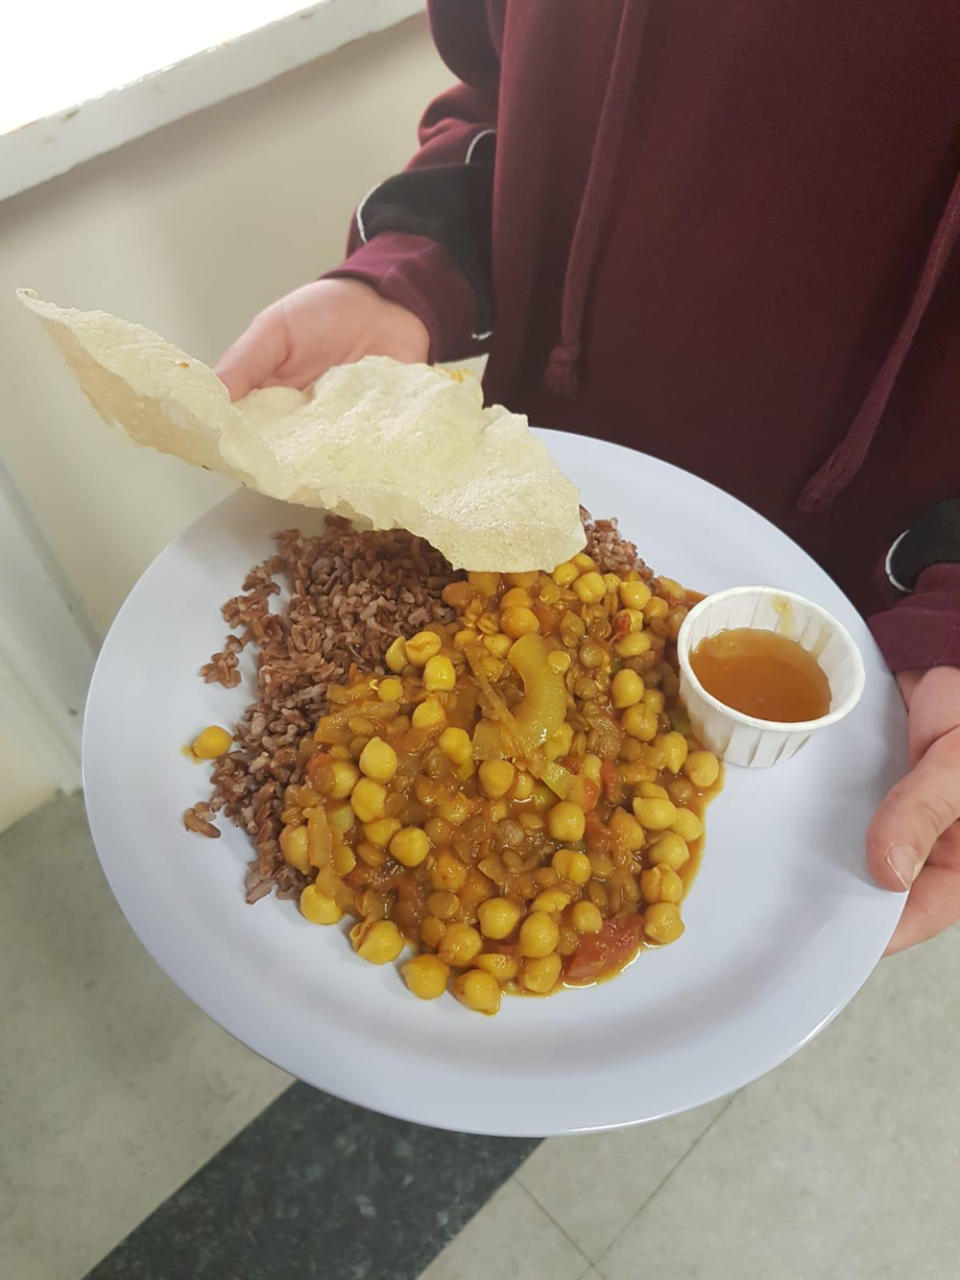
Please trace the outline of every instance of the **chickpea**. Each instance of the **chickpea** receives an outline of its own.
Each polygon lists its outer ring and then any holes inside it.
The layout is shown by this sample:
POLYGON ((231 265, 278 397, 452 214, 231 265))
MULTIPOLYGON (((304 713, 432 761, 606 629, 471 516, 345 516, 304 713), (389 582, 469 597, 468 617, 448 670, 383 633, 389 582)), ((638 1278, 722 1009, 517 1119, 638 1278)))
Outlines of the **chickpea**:
POLYGON ((623 713, 621 723, 624 731, 633 737, 643 742, 651 742, 656 737, 657 729, 657 716, 650 708, 641 702, 627 708, 623 713))
POLYGON ((521 955, 532 958, 537 958, 545 956, 556 950, 559 937, 559 926, 550 916, 543 912, 535 911, 527 916, 520 927, 519 948, 521 955))
POLYGON ((193 741, 191 749, 197 759, 205 760, 218 758, 230 750, 232 743, 232 737, 228 731, 219 726, 211 725, 202 730, 193 741))
POLYGON ((564 650, 553 650, 547 654, 546 661, 550 670, 559 675, 564 675, 569 669, 572 663, 572 658, 570 654, 564 650))
POLYGON ((456 682, 456 673, 451 659, 443 654, 438 654, 428 659, 423 670, 423 687, 429 692, 442 692, 454 690, 456 682))
POLYGON ((652 846, 649 851, 649 857, 654 864, 668 867, 676 871, 688 861, 690 856, 689 848, 686 842, 680 835, 668 829, 652 846))
POLYGON ((488 597, 496 594, 500 586, 500 574, 493 572, 469 571, 467 575, 468 582, 483 596, 488 597))
POLYGON ((301 912, 310 923, 328 925, 336 923, 341 919, 343 913, 335 900, 319 891, 315 885, 309 883, 301 892, 299 903, 301 912))
POLYGON ((643 608, 644 615, 648 622, 654 619, 665 617, 669 612, 670 606, 666 600, 658 596, 653 596, 643 608))
POLYGON ((398 765, 398 759, 394 748, 377 736, 369 739, 361 752, 358 763, 361 771, 365 776, 380 782, 389 781, 395 775, 398 765))
POLYGON ((710 788, 716 783, 719 776, 720 768, 719 760, 713 753, 703 750, 689 752, 683 767, 684 771, 689 779, 698 789, 703 790, 710 788))
POLYGON ((386 920, 379 920, 368 925, 366 921, 355 925, 350 931, 350 936, 359 955, 373 964, 386 964, 396 959, 404 948, 405 940, 394 922, 386 920))
POLYGON ((516 801, 522 802, 530 799, 533 793, 535 783, 532 775, 523 771, 518 771, 512 789, 512 797, 516 801))
POLYGON ((502 897, 492 897, 479 904, 477 911, 480 930, 484 937, 494 940, 501 940, 509 936, 517 926, 523 913, 521 906, 512 900, 502 897))
POLYGON ((687 758, 688 752, 688 745, 683 735, 675 731, 664 734, 655 737, 655 744, 663 751, 666 768, 675 775, 679 773, 687 758))
POLYGON ((665 704, 665 696, 662 690, 654 688, 646 689, 643 700, 644 705, 648 706, 655 715, 659 715, 663 711, 665 704))
POLYGON ((501 988, 495 977, 483 969, 474 969, 455 978, 453 985, 454 996, 469 1009, 491 1015, 495 1014, 499 1009, 501 1000, 501 988))
POLYGON ((638 791, 640 796, 647 799, 669 799, 669 794, 666 788, 659 784, 648 781, 642 781, 639 785, 638 791))
POLYGON ((472 757, 472 744, 470 735, 462 728, 452 726, 445 729, 440 736, 438 744, 441 750, 456 764, 463 764, 472 757))
POLYGON ((490 798, 498 799, 506 795, 514 781, 515 771, 513 764, 506 760, 492 759, 481 762, 478 769, 479 782, 484 791, 490 798))
POLYGON ((443 642, 439 634, 433 631, 425 630, 416 634, 405 642, 405 648, 407 661, 415 666, 424 668, 429 659, 439 654, 443 646, 443 642))
POLYGON ((466 797, 458 791, 453 797, 440 803, 437 810, 439 816, 454 826, 460 826, 470 814, 470 804, 466 797))
POLYGON ((420 936, 425 945, 434 948, 438 947, 445 933, 447 927, 442 920, 433 915, 427 915, 420 923, 420 936))
POLYGON ((590 861, 585 853, 565 848, 556 851, 551 862, 552 867, 566 880, 575 885, 582 885, 587 883, 591 877, 592 871, 590 861))
POLYGON ((364 834, 367 841, 381 848, 386 848, 395 833, 400 830, 401 826, 400 820, 392 817, 384 817, 364 825, 364 834))
POLYGON ((480 933, 470 925, 459 923, 452 923, 447 926, 443 937, 438 947, 438 954, 441 960, 452 967, 463 968, 471 964, 482 949, 482 939, 480 933))
POLYGON ((558 801, 546 814, 547 831, 553 839, 566 843, 574 843, 582 839, 585 829, 585 816, 583 810, 570 801, 558 801))
POLYGON ((551 954, 538 958, 528 958, 523 961, 520 977, 521 984, 527 990, 535 994, 546 995, 555 987, 560 978, 562 969, 562 958, 556 951, 551 954))
POLYGON ((532 600, 528 591, 524 587, 515 586, 506 591, 500 600, 499 604, 501 612, 506 609, 513 608, 530 608, 532 600))
POLYGON ((575 580, 572 585, 575 593, 583 603, 596 603, 602 600, 606 593, 606 585, 601 575, 593 570, 588 570, 575 580))
POLYGON ((405 640, 398 636, 389 646, 385 655, 385 663, 389 670, 397 674, 402 672, 407 663, 405 640))
POLYGON ((366 823, 371 822, 383 816, 386 800, 386 790, 380 782, 365 777, 359 779, 356 783, 351 794, 350 803, 354 813, 360 821, 366 823))
POLYGON ((592 753, 588 753, 583 756, 581 768, 581 775, 588 778, 595 783, 599 784, 601 780, 602 760, 598 756, 592 753))
POLYGON ((499 620, 501 629, 505 634, 513 639, 517 639, 526 634, 539 632, 540 625, 536 615, 529 607, 509 607, 502 610, 499 620))
POLYGON ((596 569, 596 562, 587 552, 580 552, 573 557, 573 563, 579 570, 582 573, 588 570, 596 569))
POLYGON ((581 934, 599 932, 603 926, 603 917, 597 905, 590 901, 580 901, 572 907, 571 918, 574 928, 581 934))
POLYGON ((496 658, 501 659, 506 657, 513 643, 511 637, 505 634, 496 633, 483 636, 483 647, 490 654, 496 658))
POLYGON ((437 998, 445 992, 450 970, 437 956, 429 954, 420 954, 405 963, 401 969, 406 984, 411 992, 419 998, 428 1000, 437 998))
POLYGON ((286 862, 305 874, 309 874, 309 837, 307 827, 303 826, 291 827, 286 825, 281 832, 279 839, 280 848, 286 862))
POLYGON ((624 581, 619 584, 619 593, 621 602, 627 609, 643 610, 652 597, 651 589, 643 581, 624 581))
POLYGON ((665 830, 671 826, 676 817, 676 808, 668 798, 653 797, 655 798, 634 798, 633 807, 634 814, 643 827, 649 830, 665 830))
POLYGON ((621 659, 627 659, 641 656, 649 651, 652 646, 651 638, 643 631, 631 631, 613 643, 614 650, 621 659))
POLYGON ((411 718, 411 722, 414 728, 430 731, 442 728, 446 722, 446 714, 442 705, 436 698, 428 697, 414 708, 411 718))
POLYGON ((438 855, 429 872, 430 883, 434 889, 456 891, 461 888, 467 878, 467 868, 454 853, 448 850, 443 850, 438 855))
POLYGON ((519 963, 514 957, 497 953, 483 953, 475 958, 475 965, 496 977, 499 982, 504 983, 509 981, 516 977, 519 967, 519 963))
POLYGON ((653 941, 662 944, 667 944, 679 938, 684 933, 684 925, 676 905, 669 902, 658 902, 647 907, 644 916, 644 930, 653 941))
POLYGON ((621 808, 616 808, 613 813, 608 825, 622 848, 630 853, 642 848, 645 842, 645 834, 641 825, 633 815, 621 808))
POLYGON ((429 912, 442 921, 450 921, 459 909, 460 903, 456 894, 448 890, 437 890, 428 895, 426 905, 429 912))
POLYGON ((622 668, 614 677, 611 686, 611 695, 614 708, 622 710, 641 702, 645 688, 642 678, 635 672, 628 668, 622 668))
POLYGON ((395 677, 386 677, 380 680, 377 691, 380 701, 387 702, 399 702, 403 696, 403 685, 401 680, 395 677))
POLYGON ((558 586, 563 587, 571 585, 579 575, 579 568, 572 562, 568 561, 557 566, 552 575, 553 580, 558 586))
POLYGON ((676 817, 672 825, 671 829, 683 838, 688 844, 699 838, 703 833, 703 823, 699 816, 691 810, 686 808, 678 808, 676 817))
POLYGON ((531 905, 532 910, 544 912, 548 914, 558 914, 570 904, 570 895, 561 889, 554 887, 550 887, 545 889, 536 897, 531 905))
POLYGON ((390 840, 389 847, 391 855, 403 865, 409 868, 416 867, 425 860, 430 848, 430 842, 425 832, 420 827, 408 826, 400 829, 390 840))

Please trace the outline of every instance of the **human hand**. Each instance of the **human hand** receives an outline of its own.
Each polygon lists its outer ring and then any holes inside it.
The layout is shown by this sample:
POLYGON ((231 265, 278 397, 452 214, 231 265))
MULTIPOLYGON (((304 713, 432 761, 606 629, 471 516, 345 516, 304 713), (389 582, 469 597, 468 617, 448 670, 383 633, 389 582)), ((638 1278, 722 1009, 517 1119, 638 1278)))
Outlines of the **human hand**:
POLYGON ((352 279, 319 280, 297 289, 262 310, 223 355, 214 370, 227 387, 234 401, 256 388, 283 385, 303 390, 331 366, 357 361, 366 355, 384 355, 408 363, 428 360, 430 336, 422 321, 405 307, 382 298, 372 287, 352 279))
POLYGON ((904 912, 885 954, 892 954, 935 936, 960 919, 960 693, 960 667, 941 667, 922 672, 905 672, 897 677, 908 709, 908 736, 911 771, 890 791, 877 810, 867 834, 867 859, 874 877, 885 889, 910 891, 904 912))

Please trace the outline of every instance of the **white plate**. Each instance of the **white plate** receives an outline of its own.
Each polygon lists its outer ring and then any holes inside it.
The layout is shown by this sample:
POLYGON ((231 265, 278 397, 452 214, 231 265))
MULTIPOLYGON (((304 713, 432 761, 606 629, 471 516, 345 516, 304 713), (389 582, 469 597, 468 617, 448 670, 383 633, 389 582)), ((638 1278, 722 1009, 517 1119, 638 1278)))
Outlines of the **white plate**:
POLYGON ((452 997, 424 1003, 409 995, 394 967, 376 968, 356 958, 339 928, 317 928, 300 917, 295 903, 268 898, 250 907, 243 898, 243 871, 251 852, 247 838, 225 821, 223 839, 209 842, 182 829, 181 811, 206 794, 206 769, 185 759, 180 747, 205 723, 233 723, 250 692, 203 685, 196 672, 226 634, 218 606, 238 591, 247 569, 271 553, 270 533, 281 527, 317 528, 317 516, 242 491, 205 516, 161 553, 131 592, 102 647, 85 714, 84 773, 89 822, 104 870, 125 916, 151 954, 184 991, 232 1034, 295 1075, 342 1098, 410 1120, 453 1129, 504 1135, 542 1135, 625 1125, 676 1113, 732 1091, 779 1064, 812 1037, 853 997, 883 952, 902 909, 903 898, 875 887, 864 863, 864 832, 876 804, 903 769, 904 717, 897 692, 860 616, 813 560, 755 512, 696 477, 636 452, 572 435, 541 432, 558 463, 580 485, 584 503, 598 516, 614 515, 654 568, 703 591, 758 581, 796 591, 822 604, 847 626, 863 653, 868 677, 862 702, 851 716, 772 771, 729 770, 725 789, 708 813, 705 859, 685 905, 686 934, 676 945, 644 954, 621 976, 596 988, 566 991, 546 1000, 508 998, 492 1020, 466 1011, 452 997))

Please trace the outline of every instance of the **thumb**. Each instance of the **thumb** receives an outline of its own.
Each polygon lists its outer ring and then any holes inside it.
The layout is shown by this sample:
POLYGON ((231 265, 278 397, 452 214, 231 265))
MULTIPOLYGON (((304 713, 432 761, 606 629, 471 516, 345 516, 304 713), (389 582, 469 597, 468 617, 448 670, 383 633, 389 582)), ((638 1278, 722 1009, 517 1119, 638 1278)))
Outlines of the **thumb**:
POLYGON ((224 353, 214 370, 227 387, 232 401, 236 401, 254 389, 264 385, 277 368, 283 364, 288 354, 287 332, 280 310, 274 304, 257 315, 246 330, 224 353))
POLYGON ((918 875, 936 841, 960 816, 960 728, 955 728, 930 746, 917 764, 889 793, 876 812, 867 834, 867 857, 872 874, 882 887, 896 891, 908 890, 918 875))

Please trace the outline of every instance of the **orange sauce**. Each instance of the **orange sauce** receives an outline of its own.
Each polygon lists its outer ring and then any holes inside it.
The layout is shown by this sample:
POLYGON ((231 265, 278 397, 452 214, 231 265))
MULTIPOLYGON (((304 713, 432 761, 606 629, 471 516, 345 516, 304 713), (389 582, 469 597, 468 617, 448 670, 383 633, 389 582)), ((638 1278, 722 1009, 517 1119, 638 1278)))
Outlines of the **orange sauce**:
POLYGON ((776 632, 746 628, 737 628, 723 631, 704 639, 690 655, 691 666, 704 689, 726 705, 747 715, 771 721, 799 722, 820 718, 830 710, 831 692, 827 677, 815 658, 796 641, 776 632))

